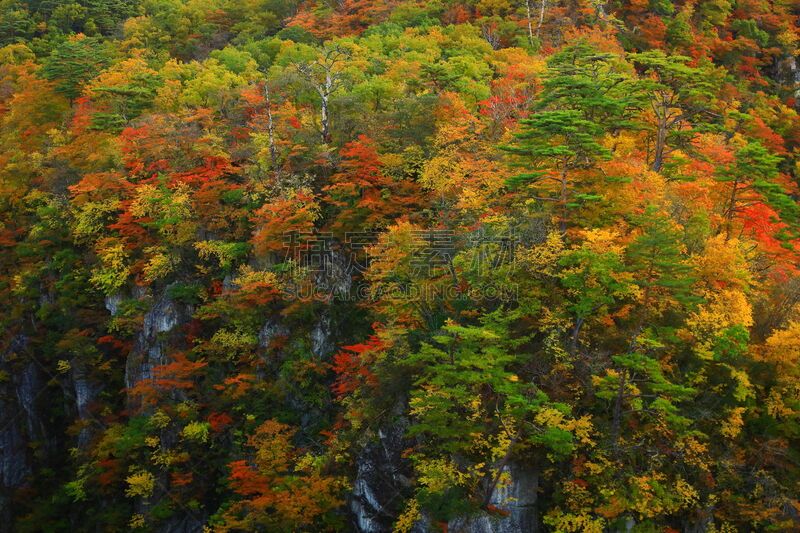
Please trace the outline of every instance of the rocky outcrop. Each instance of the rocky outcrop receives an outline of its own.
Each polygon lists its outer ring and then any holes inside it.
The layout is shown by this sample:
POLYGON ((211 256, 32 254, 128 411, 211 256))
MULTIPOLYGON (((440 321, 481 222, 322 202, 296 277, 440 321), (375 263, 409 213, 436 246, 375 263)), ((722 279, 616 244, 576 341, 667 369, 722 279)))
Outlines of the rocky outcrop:
POLYGON ((258 335, 259 342, 259 346, 263 348, 269 348, 277 337, 288 336, 290 332, 287 327, 282 324, 276 319, 270 318, 265 322, 258 335))
MULTIPOLYGON (((126 387, 130 389, 140 382, 154 378, 154 368, 169 363, 169 349, 179 345, 179 327, 190 320, 192 313, 191 307, 177 302, 169 297, 167 287, 155 300, 152 306, 144 315, 142 329, 137 336, 133 348, 126 359, 125 378, 126 387)), ((186 508, 177 509, 172 516, 156 526, 153 530, 163 533, 200 533, 208 518, 186 508)), ((172 448, 179 436, 172 430, 163 430, 159 436, 162 444, 166 448, 172 448)), ((167 472, 160 472, 157 477, 156 502, 163 494, 163 489, 169 485, 167 472)), ((106 299, 106 307, 112 315, 117 313, 122 302, 121 298, 114 297, 106 299)), ((152 509, 152 502, 138 500, 135 504, 136 512, 146 513, 152 509)), ((139 399, 134 396, 129 395, 127 399, 129 407, 137 407, 139 399)), ((142 298, 146 295, 139 291, 134 297, 142 298)), ((173 394, 180 395, 182 392, 176 390, 173 394)))
MULTIPOLYGON (((411 484, 404 473, 404 464, 400 454, 404 448, 402 429, 398 428, 387 432, 381 432, 378 441, 365 447, 357 462, 358 468, 348 505, 353 517, 353 528, 361 533, 387 533, 391 531, 411 484)), ((447 524, 450 533, 534 533, 540 530, 537 509, 538 475, 536 471, 518 464, 513 464, 505 468, 508 478, 494 489, 489 503, 496 511, 492 514, 484 513, 456 518, 447 524)), ((437 533, 442 530, 440 525, 434 525, 424 516, 414 527, 414 533, 437 533)))
POLYGON ((331 316, 326 308, 310 332, 311 350, 315 357, 324 358, 330 355, 335 351, 336 345, 334 341, 331 320, 331 316))
POLYGON ((770 74, 776 81, 780 87, 795 99, 795 109, 800 108, 800 57, 789 55, 790 56, 776 57, 772 66, 770 74))
POLYGON ((32 360, 23 363, 22 370, 17 372, 17 377, 14 381, 16 390, 17 401, 29 440, 35 440, 47 445, 45 425, 41 418, 36 405, 36 401, 42 392, 45 386, 40 373, 38 364, 32 360))
POLYGON ((21 487, 31 472, 27 456, 27 442, 17 424, 8 420, 6 413, 13 413, 15 409, 9 409, 9 404, 4 401, 0 400, 0 410, 4 414, 0 418, 3 428, 0 434, 0 532, 10 531, 6 525, 12 522, 12 494, 15 489, 21 487))
POLYGON ((120 306, 123 300, 123 296, 119 293, 113 295, 105 297, 104 303, 105 307, 109 312, 112 316, 116 316, 119 311, 120 306))
POLYGON ((406 491, 410 486, 404 462, 401 456, 403 450, 407 447, 403 437, 406 428, 401 422, 393 427, 379 431, 377 440, 365 446, 357 461, 357 473, 348 503, 353 519, 354 530, 364 533, 380 533, 392 531, 393 522, 401 511, 406 491))
POLYGON ((345 252, 338 250, 327 252, 318 259, 318 265, 314 265, 315 275, 315 291, 317 291, 317 296, 347 298, 353 285, 353 273, 350 258, 345 252))
POLYGON ((484 514, 474 517, 465 517, 451 520, 448 526, 448 531, 454 533, 533 533, 538 531, 538 518, 536 510, 538 485, 538 475, 535 470, 517 464, 513 464, 505 469, 510 478, 506 482, 502 482, 494 489, 489 504, 499 511, 494 515, 484 514))
POLYGON ((72 364, 71 375, 71 383, 75 406, 78 417, 84 425, 81 429, 78 435, 78 447, 83 450, 89 443, 91 437, 92 431, 90 426, 94 420, 91 410, 91 405, 94 401, 99 391, 99 387, 96 383, 92 382, 85 366, 81 362, 76 362, 72 364))
POLYGON ((134 347, 126 361, 125 385, 131 389, 136 383, 153 377, 153 368, 166 363, 167 342, 164 336, 179 324, 188 320, 190 313, 170 298, 165 291, 144 316, 143 327, 136 340, 134 347))
POLYGON ((181 511, 163 523, 159 525, 157 529, 158 533, 199 533, 203 532, 207 521, 206 517, 198 515, 194 512, 187 509, 182 509, 181 511))
POLYGON ((21 336, 14 340, 8 350, 0 355, 0 373, 4 376, 0 380, 0 521, 0 531, 7 531, 7 524, 11 524, 11 515, 12 507, 11 496, 15 489, 25 486, 33 471, 32 463, 29 454, 30 444, 37 441, 47 446, 45 426, 39 414, 36 402, 45 384, 40 376, 37 364, 26 356, 27 339, 21 336))

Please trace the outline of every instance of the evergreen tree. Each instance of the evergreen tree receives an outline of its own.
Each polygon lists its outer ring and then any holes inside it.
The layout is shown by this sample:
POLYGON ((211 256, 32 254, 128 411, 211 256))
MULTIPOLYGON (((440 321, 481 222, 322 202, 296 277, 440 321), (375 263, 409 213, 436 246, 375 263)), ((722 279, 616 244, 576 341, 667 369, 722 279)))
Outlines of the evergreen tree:
POLYGON ((568 211, 574 200, 595 199, 595 195, 584 195, 575 189, 573 171, 588 168, 598 159, 608 159, 611 152, 597 141, 603 130, 598 123, 583 118, 581 112, 572 110, 540 111, 528 119, 520 120, 522 130, 514 135, 515 143, 501 148, 514 156, 513 166, 525 168, 526 172, 511 177, 507 182, 514 189, 526 183, 531 186, 533 199, 558 204, 559 224, 562 232, 566 231, 568 224, 568 211))
POLYGON ((675 306, 690 306, 701 301, 693 292, 694 278, 679 236, 671 219, 654 206, 649 206, 643 214, 632 217, 633 225, 641 232, 627 248, 627 259, 630 269, 634 275, 634 281, 642 290, 641 302, 643 307, 640 313, 642 323, 667 311, 676 311, 675 306))
POLYGON ((57 90, 73 100, 80 94, 83 85, 99 73, 110 61, 110 56, 107 50, 107 46, 98 39, 89 37, 74 37, 63 42, 55 48, 47 59, 43 67, 42 72, 47 79, 55 81, 57 90))
POLYGON ((585 41, 580 41, 552 55, 548 60, 548 69, 544 79, 542 92, 536 103, 536 110, 577 110, 585 120, 596 123, 605 131, 615 133, 625 129, 630 129, 638 126, 635 119, 646 103, 639 84, 626 70, 626 65, 612 54, 600 52, 585 41))
POLYGON ((692 142, 698 132, 708 130, 712 123, 719 120, 717 93, 723 81, 719 74, 710 65, 691 66, 689 57, 674 55, 668 55, 658 49, 630 55, 630 59, 641 69, 646 77, 641 83, 640 89, 648 95, 649 104, 655 118, 652 134, 652 169, 659 172, 669 154, 679 149, 690 150, 692 142))

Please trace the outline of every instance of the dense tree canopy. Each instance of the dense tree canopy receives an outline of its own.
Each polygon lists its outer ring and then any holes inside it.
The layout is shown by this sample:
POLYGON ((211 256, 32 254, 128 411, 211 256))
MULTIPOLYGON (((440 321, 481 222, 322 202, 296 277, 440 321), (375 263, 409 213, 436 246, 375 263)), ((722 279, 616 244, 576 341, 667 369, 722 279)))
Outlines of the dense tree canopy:
POLYGON ((514 498, 500 498, 525 485, 529 529, 539 531, 797 531, 800 527, 800 226, 797 2, 705 0, 696 1, 323 0, 0 0, 0 456, 0 531, 485 531, 483 524, 513 519, 514 498), (381 471, 381 490, 370 487, 369 469, 381 471))

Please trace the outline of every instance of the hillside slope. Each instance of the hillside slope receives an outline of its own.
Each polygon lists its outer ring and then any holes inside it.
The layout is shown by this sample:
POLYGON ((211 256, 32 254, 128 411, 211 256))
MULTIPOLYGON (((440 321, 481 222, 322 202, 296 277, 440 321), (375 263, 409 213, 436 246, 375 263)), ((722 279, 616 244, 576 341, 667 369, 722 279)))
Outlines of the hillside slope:
POLYGON ((797 531, 800 527, 800 274, 798 1, 735 0, 597 2, 580 0, 336 0, 0 0, 0 407, 0 531, 255 531, 674 532, 797 531))

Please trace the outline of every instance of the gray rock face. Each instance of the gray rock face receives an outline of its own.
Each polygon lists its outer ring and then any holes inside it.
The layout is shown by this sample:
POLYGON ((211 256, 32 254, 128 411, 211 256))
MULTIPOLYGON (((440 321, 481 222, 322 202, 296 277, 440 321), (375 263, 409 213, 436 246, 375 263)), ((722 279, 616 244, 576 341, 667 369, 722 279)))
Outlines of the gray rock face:
MULTIPOLYGON (((13 381, 5 381, 0 387, 0 422, 2 429, 0 433, 0 488, 5 490, 22 486, 26 477, 31 471, 27 456, 27 439, 24 433, 24 427, 30 429, 37 425, 35 421, 29 419, 34 397, 26 396, 22 388, 18 387, 13 381), (19 402, 20 397, 28 407, 24 408, 19 402)), ((0 366, 7 374, 12 375, 11 367, 3 356, 0 366)))
MULTIPOLYGON (((785 90, 792 90, 794 98, 800 98, 800 65, 797 64, 800 62, 800 56, 788 55, 789 56, 776 57, 773 64, 770 69, 770 76, 785 90)), ((794 104, 796 109, 800 106, 800 102, 794 104)))
POLYGON ((179 323, 181 318, 178 306, 165 294, 160 297, 149 311, 145 314, 144 319, 143 329, 137 338, 134 348, 128 358, 126 364, 126 386, 130 388, 140 381, 146 379, 151 379, 153 375, 152 370, 156 366, 165 364, 165 344, 160 335, 170 331, 179 323))
POLYGON ((45 428, 44 424, 40 418, 35 405, 36 400, 44 386, 40 378, 37 363, 30 361, 25 364, 16 381, 16 393, 18 404, 23 414, 22 418, 25 423, 27 432, 30 439, 43 439, 45 435, 45 428))
POLYGON ((352 270, 349 257, 343 252, 337 250, 333 250, 326 253, 319 258, 319 265, 315 265, 316 274, 315 277, 315 289, 322 295, 330 297, 338 296, 343 298, 348 295, 352 286, 352 270))
POLYGON ((456 533, 532 533, 538 531, 538 519, 536 510, 538 483, 538 476, 535 471, 523 467, 519 465, 512 465, 504 469, 510 477, 509 482, 498 484, 491 497, 490 504, 503 512, 506 516, 490 516, 486 514, 474 517, 468 517, 451 520, 448 526, 448 531, 456 533))
POLYGON ((123 299, 122 295, 119 293, 106 297, 104 303, 106 308, 112 316, 116 316, 119 310, 119 307, 123 299))
MULTIPOLYGON (((89 407, 94 400, 98 391, 98 387, 90 381, 85 367, 79 363, 74 363, 72 367, 71 380, 74 393, 74 398, 75 406, 79 419, 84 422, 90 422, 94 419, 89 407)), ((91 427, 83 427, 78 436, 78 447, 84 449, 89 443, 91 436, 91 427)))
POLYGON ((328 356, 335 351, 336 346, 333 338, 330 314, 326 311, 321 316, 310 333, 311 347, 312 352, 316 357, 323 358, 328 356))
POLYGON ((269 347, 272 342, 276 337, 289 335, 289 331, 288 328, 278 322, 277 320, 270 318, 265 323, 258 335, 260 347, 265 348, 269 347))
MULTIPOLYGON (((401 471, 402 430, 387 434, 381 433, 380 442, 366 447, 359 458, 357 474, 349 501, 349 507, 353 517, 354 529, 362 533, 383 533, 392 531, 392 524, 401 510, 399 506, 403 489, 408 486, 408 481, 401 471)), ((448 531, 452 533, 534 533, 539 531, 537 509, 538 474, 533 470, 515 464, 505 468, 510 478, 506 483, 500 483, 493 492, 490 503, 500 511, 495 515, 483 514, 452 519, 448 524, 448 531)), ((414 527, 414 533, 438 533, 440 529, 424 516, 414 527)))
MULTIPOLYGON (((10 531, 9 525, 12 521, 12 504, 9 493, 19 487, 23 486, 31 471, 27 456, 27 442, 18 426, 11 420, 6 423, 8 416, 0 416, 0 420, 4 428, 0 433, 0 522, 1 520, 0 531, 10 531)), ((6 402, 0 400, 0 413, 13 413, 6 402)))
POLYGON ((358 458, 357 474, 353 486, 353 490, 347 503, 352 514, 355 530, 364 533, 382 533, 392 531, 392 525, 401 509, 405 489, 409 486, 408 478, 404 475, 401 454, 405 446, 403 438, 404 428, 401 423, 393 428, 379 431, 378 441, 366 446, 358 458))
POLYGON ((0 381, 0 522, 0 531, 7 531, 7 525, 11 523, 11 504, 9 495, 13 490, 24 486, 33 472, 28 451, 30 441, 41 440, 46 446, 44 426, 36 406, 36 400, 45 385, 40 378, 36 363, 25 358, 24 351, 28 340, 23 337, 17 337, 7 352, 0 354, 0 368, 6 377, 0 381))
MULTIPOLYGON (((133 348, 126 359, 125 380, 126 387, 130 389, 140 382, 154 379, 154 368, 169 363, 168 346, 176 346, 176 327, 187 322, 191 316, 191 306, 175 303, 164 290, 144 317, 142 330, 137 337, 133 348)), ((129 409, 135 409, 139 407, 139 398, 129 395, 127 399, 129 409)), ((177 397, 182 395, 182 391, 176 390, 173 394, 177 397)))
MULTIPOLYGON (((26 450, 26 441, 17 425, 10 420, 8 426, 0 434, 0 480, 3 489, 15 488, 21 486, 26 476, 30 473, 30 469, 27 463, 26 450)), ((4 411, 13 412, 5 402, 0 402, 0 408, 4 411)))
POLYGON ((183 512, 177 514, 164 523, 159 526, 157 531, 160 533, 201 533, 204 529, 206 518, 187 512, 183 512))

